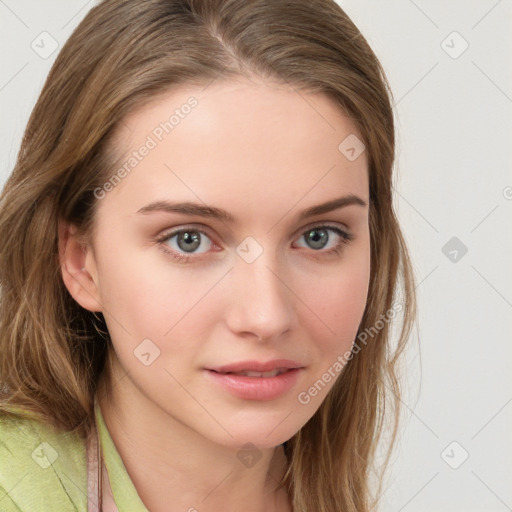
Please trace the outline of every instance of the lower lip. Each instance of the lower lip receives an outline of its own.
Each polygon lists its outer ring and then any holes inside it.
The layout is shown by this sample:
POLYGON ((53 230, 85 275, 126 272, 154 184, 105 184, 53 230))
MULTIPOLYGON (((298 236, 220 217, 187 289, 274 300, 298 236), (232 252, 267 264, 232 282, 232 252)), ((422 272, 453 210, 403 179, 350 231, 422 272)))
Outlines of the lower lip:
POLYGON ((301 368, 295 368, 287 371, 275 377, 250 377, 231 374, 223 374, 211 370, 207 370, 207 374, 216 382, 236 396, 246 400, 254 400, 263 401, 276 399, 289 391, 296 384, 301 368))

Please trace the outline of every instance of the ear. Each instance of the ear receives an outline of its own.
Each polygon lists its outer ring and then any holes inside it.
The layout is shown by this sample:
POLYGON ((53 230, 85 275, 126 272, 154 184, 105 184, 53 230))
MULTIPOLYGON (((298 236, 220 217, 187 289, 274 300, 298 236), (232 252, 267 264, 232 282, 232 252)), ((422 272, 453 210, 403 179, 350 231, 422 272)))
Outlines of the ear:
POLYGON ((78 235, 76 226, 59 219, 58 224, 58 235, 59 257, 60 266, 64 283, 71 296, 84 308, 90 311, 98 312, 103 310, 100 301, 100 296, 99 283, 97 275, 97 267, 92 248, 83 237, 78 235))

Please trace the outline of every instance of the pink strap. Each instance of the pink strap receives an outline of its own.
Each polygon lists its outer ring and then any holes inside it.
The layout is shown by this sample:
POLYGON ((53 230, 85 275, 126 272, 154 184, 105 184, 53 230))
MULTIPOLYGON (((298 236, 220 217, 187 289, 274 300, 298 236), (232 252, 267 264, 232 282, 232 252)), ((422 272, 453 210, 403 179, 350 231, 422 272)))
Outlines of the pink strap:
POLYGON ((100 487, 101 483, 99 467, 99 461, 100 457, 99 450, 100 446, 99 445, 95 424, 87 439, 87 480, 88 512, 100 512, 101 508, 101 491, 100 487))
POLYGON ((108 473, 104 464, 101 452, 101 446, 97 430, 95 423, 91 432, 87 440, 87 478, 88 500, 88 512, 119 512, 114 499, 108 477, 108 473), (106 490, 105 494, 101 493, 103 488, 106 490))

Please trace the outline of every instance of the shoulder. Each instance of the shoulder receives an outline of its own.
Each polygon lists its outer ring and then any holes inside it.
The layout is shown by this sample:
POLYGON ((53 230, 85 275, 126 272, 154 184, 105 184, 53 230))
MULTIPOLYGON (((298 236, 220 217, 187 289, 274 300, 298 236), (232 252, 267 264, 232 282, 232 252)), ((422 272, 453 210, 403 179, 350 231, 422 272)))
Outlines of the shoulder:
POLYGON ((0 412, 0 508, 1 512, 50 511, 87 511, 87 484, 85 440, 81 439, 77 433, 61 431, 23 413, 12 415, 0 412))

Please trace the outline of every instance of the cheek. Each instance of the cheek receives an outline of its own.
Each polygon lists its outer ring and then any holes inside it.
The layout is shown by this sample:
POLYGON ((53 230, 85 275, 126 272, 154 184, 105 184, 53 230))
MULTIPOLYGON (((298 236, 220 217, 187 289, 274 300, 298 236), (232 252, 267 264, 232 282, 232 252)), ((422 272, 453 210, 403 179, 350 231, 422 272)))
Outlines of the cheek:
POLYGON ((344 352, 350 348, 356 336, 366 306, 370 273, 369 262, 363 257, 357 264, 340 267, 339 272, 327 281, 323 281, 316 287, 308 286, 307 291, 307 303, 319 320, 311 324, 317 326, 315 338, 321 343, 322 353, 328 354, 332 357, 344 352))
POLYGON ((183 332, 185 328, 190 329, 192 319, 192 329, 196 334, 206 327, 207 315, 196 313, 201 310, 204 297, 219 278, 218 273, 207 269, 203 272, 195 272, 192 279, 189 270, 165 263, 165 254, 156 253, 157 249, 139 257, 134 256, 134 252, 125 251, 133 257, 109 257, 108 251, 104 252, 99 267, 101 288, 101 301, 109 320, 108 325, 113 339, 120 340, 131 339, 130 345, 139 343, 145 338, 152 339, 163 350, 179 351, 188 342, 183 332))

